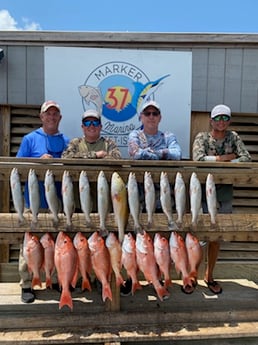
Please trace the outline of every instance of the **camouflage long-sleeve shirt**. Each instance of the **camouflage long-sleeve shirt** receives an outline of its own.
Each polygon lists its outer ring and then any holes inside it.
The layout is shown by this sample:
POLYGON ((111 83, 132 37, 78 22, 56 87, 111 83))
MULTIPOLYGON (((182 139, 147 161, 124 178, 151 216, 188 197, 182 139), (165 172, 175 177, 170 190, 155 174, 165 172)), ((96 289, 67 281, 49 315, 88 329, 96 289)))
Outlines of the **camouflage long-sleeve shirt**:
POLYGON ((200 132, 195 138, 192 151, 194 161, 206 161, 208 156, 213 156, 229 154, 233 153, 236 155, 238 162, 244 162, 251 161, 251 157, 239 135, 234 131, 227 131, 224 139, 222 140, 214 139, 210 132, 200 132))
POLYGON ((82 158, 91 159, 96 158, 96 152, 103 150, 107 152, 105 159, 121 159, 121 154, 119 149, 116 144, 112 139, 108 138, 101 137, 94 143, 87 143, 84 137, 80 138, 75 138, 71 140, 66 150, 62 153, 62 158, 82 158))

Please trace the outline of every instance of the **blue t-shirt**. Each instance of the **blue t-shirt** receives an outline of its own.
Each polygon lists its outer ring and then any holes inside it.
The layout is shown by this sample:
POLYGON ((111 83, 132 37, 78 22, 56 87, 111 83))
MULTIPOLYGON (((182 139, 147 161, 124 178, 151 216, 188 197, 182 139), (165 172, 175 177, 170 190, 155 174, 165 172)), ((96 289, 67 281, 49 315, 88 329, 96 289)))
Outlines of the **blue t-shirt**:
MULTIPOLYGON (((58 133, 54 135, 49 135, 44 132, 42 128, 39 128, 24 136, 18 151, 16 157, 31 157, 38 158, 45 154, 51 154, 55 158, 60 158, 63 151, 68 147, 69 139, 61 133, 58 133)), ((40 208, 48 208, 48 205, 45 196, 44 182, 39 180, 39 184, 41 203, 40 208)), ((29 200, 28 185, 26 181, 25 186, 24 194, 25 202, 25 207, 30 208, 29 200)), ((61 182, 56 182, 57 192, 60 199, 61 197, 61 182)))

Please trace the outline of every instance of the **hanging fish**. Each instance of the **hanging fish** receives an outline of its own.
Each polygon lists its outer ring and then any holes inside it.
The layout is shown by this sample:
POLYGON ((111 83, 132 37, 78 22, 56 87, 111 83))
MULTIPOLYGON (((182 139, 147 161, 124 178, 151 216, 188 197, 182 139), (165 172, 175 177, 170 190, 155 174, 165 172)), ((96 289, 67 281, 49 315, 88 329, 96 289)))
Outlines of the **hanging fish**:
POLYGON ((110 256, 109 252, 105 244, 104 240, 96 230, 88 239, 88 242, 91 253, 91 257, 92 265, 94 272, 97 278, 102 284, 102 299, 105 303, 106 298, 112 301, 112 293, 110 284, 111 278, 111 274, 112 270, 110 256))
POLYGON ((74 289, 77 281, 78 271, 78 257, 77 252, 70 237, 64 232, 60 231, 57 236, 55 244, 55 251, 54 258, 59 284, 62 289, 59 304, 59 309, 66 305, 72 310, 73 308, 73 303, 71 294, 70 289, 71 285, 74 289))
POLYGON ((216 188, 213 175, 209 173, 207 176, 206 181, 206 198, 208 210, 209 213, 211 218, 211 224, 214 226, 216 223, 217 205, 216 188))
POLYGON ((136 173, 130 172, 128 178, 127 186, 128 196, 128 201, 130 212, 132 216, 134 223, 134 232, 136 233, 140 231, 141 231, 141 227, 139 219, 140 213, 140 199, 138 185, 135 174, 136 173))
POLYGON ((25 223, 25 219, 23 214, 24 210, 24 201, 21 184, 20 177, 19 173, 17 168, 13 168, 10 175, 10 183, 12 198, 13 203, 14 207, 15 210, 18 215, 18 221, 19 225, 21 225, 25 223))
POLYGON ((107 228, 106 227, 106 219, 109 211, 110 195, 109 186, 105 175, 103 171, 100 171, 98 175, 97 182, 97 201, 99 218, 100 226, 100 233, 103 237, 107 236, 108 232, 107 228))
POLYGON ((39 236, 34 235, 30 232, 25 232, 24 236, 23 247, 23 255, 26 263, 28 267, 28 271, 32 274, 33 278, 32 279, 32 289, 36 286, 42 287, 42 284, 40 276, 40 271, 42 270, 44 259, 44 250, 40 241, 38 237, 39 236))
POLYGON ((178 228, 176 224, 173 219, 172 206, 171 189, 167 173, 165 172, 161 172, 160 179, 160 198, 162 209, 168 220, 168 226, 170 230, 173 230, 178 228))
POLYGON ((61 202, 57 195, 57 192, 53 173, 52 171, 48 169, 45 174, 44 186, 45 188, 45 195, 48 205, 49 209, 51 212, 53 216, 53 223, 56 228, 60 220, 59 219, 58 214, 61 210, 61 202))
POLYGON ((72 178, 69 172, 70 171, 65 170, 63 173, 62 182, 62 191, 63 207, 66 218, 67 229, 71 229, 72 225, 72 216, 74 212, 75 206, 74 195, 72 178))
POLYGON ((30 169, 29 171, 28 178, 28 184, 29 198, 30 208, 32 215, 32 219, 31 226, 33 230, 36 226, 38 222, 38 216, 40 205, 40 193, 38 179, 36 173, 34 169, 30 169))
POLYGON ((79 192, 80 202, 81 208, 84 214, 86 223, 86 226, 90 227, 92 225, 91 222, 90 214, 92 209, 92 203, 90 191, 90 185, 86 171, 82 170, 79 177, 79 192))
POLYGON ((202 195, 201 184, 195 172, 193 172, 190 179, 190 190, 189 188, 190 195, 190 205, 192 216, 192 224, 195 228, 197 225, 199 213, 200 215, 202 212, 202 204, 201 206, 202 195))
POLYGON ((116 223, 118 227, 118 235, 120 243, 122 243, 126 227, 128 220, 129 213, 128 206, 128 202, 127 191, 126 186, 123 180, 117 172, 113 172, 111 180, 111 196, 113 207, 114 214, 116 223))
POLYGON ((177 224, 181 225, 183 222, 183 216, 185 212, 186 202, 186 188, 185 183, 183 179, 182 174, 179 172, 177 172, 175 180, 174 192, 175 198, 175 204, 178 218, 177 219, 177 224))
POLYGON ((144 174, 144 188, 145 200, 145 204, 147 215, 147 228, 151 228, 153 223, 153 215, 155 208, 156 199, 155 194, 155 189, 151 173, 146 171, 144 174))

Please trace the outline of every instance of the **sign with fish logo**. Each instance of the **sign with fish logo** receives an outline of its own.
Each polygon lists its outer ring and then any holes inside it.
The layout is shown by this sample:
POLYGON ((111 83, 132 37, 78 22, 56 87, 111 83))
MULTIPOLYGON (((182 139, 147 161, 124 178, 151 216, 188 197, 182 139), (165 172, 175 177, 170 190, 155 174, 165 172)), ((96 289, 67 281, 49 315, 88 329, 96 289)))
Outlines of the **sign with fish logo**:
POLYGON ((87 78, 84 85, 79 85, 79 92, 82 98, 83 107, 85 111, 90 108, 94 108, 102 114, 102 134, 113 138, 120 147, 127 145, 127 139, 130 131, 140 127, 139 118, 134 115, 139 114, 142 103, 154 97, 155 92, 162 83, 162 81, 170 75, 163 76, 152 82, 145 73, 136 66, 124 61, 115 61, 106 63, 93 70, 87 78))
POLYGON ((95 48, 45 47, 45 89, 46 99, 54 99, 58 101, 61 107, 63 117, 61 123, 61 130, 71 138, 82 135, 81 126, 81 114, 88 109, 97 109, 102 115, 102 135, 110 137, 119 145, 123 158, 128 158, 127 146, 128 136, 131 131, 141 127, 139 115, 142 104, 148 100, 155 100, 160 104, 162 117, 159 130, 169 130, 176 135, 182 149, 184 159, 189 157, 191 98, 191 71, 192 57, 191 52, 184 52, 149 50, 106 49, 95 48), (189 133, 188 139, 185 132, 189 133))

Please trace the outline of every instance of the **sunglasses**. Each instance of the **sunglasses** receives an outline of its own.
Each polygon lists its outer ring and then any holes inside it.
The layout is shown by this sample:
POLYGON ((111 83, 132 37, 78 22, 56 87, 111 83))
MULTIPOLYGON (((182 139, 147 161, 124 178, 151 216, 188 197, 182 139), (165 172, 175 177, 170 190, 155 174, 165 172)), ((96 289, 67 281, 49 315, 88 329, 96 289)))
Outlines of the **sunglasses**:
POLYGON ((100 125, 100 121, 98 120, 85 120, 84 122, 83 120, 83 125, 86 127, 90 127, 92 124, 94 127, 98 127, 100 125))
POLYGON ((230 120, 230 117, 226 115, 220 115, 215 117, 212 119, 216 122, 218 122, 222 120, 222 121, 226 122, 230 120))
POLYGON ((160 115, 160 112, 156 111, 150 111, 148 112, 143 112, 143 113, 146 117, 150 117, 148 116, 152 115, 156 117, 160 115))

